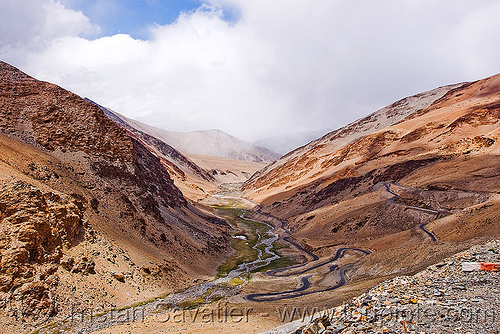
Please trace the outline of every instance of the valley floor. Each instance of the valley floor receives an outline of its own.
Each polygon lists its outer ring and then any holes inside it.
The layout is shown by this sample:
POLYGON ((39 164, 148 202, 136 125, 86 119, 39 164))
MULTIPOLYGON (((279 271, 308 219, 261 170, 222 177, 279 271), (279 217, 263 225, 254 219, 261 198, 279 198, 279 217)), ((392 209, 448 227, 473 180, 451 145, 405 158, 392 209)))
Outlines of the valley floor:
MULTIPOLYGON (((300 317, 300 321, 287 325, 278 333, 290 333, 311 320, 314 313, 319 310, 328 310, 348 301, 365 292, 377 284, 381 302, 375 303, 384 309, 387 305, 385 296, 392 296, 391 303, 396 304, 395 299, 405 300, 407 286, 395 290, 394 284, 404 285, 400 278, 383 283, 397 275, 380 273, 369 276, 357 275, 357 271, 368 272, 379 265, 370 260, 365 261, 374 250, 361 246, 334 247, 318 256, 303 247, 292 235, 282 220, 262 213, 257 205, 241 197, 238 183, 222 184, 219 192, 204 200, 203 204, 211 207, 232 226, 233 247, 236 251, 219 268, 217 277, 212 280, 201 280, 190 288, 161 297, 151 301, 94 316, 72 319, 40 328, 39 333, 53 333, 59 330, 82 333, 258 333, 271 330, 300 317)), ((434 254, 428 261, 436 261, 469 247, 481 240, 455 245, 433 240, 434 234, 425 223, 416 228, 418 238, 422 240, 413 252, 434 254)), ((394 201, 399 195, 393 190, 402 186, 384 184, 388 201, 394 201)), ((413 304, 426 303, 429 299, 423 298, 426 290, 413 299, 422 300, 413 304)), ((405 260, 404 256, 390 265, 402 267, 405 260)), ((493 255, 499 252, 498 244, 495 244, 493 255)), ((408 282, 420 286, 413 277, 408 282)), ((335 330, 344 329, 339 321, 335 330)), ((439 270, 450 267, 447 261, 439 270)), ((421 263, 413 272, 423 267, 421 263)), ((439 288, 429 288, 432 293, 439 288)), ((358 298, 348 303, 357 303, 358 298)))

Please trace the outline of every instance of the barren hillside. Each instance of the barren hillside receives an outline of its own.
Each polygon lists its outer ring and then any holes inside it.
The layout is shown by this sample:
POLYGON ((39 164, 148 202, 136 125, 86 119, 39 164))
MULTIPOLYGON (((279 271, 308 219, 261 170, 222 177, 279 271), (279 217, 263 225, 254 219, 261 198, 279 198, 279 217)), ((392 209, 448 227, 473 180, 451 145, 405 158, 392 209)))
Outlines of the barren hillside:
POLYGON ((381 275, 391 275, 413 271, 440 259, 453 249, 499 233, 500 191, 500 74, 475 82, 445 87, 404 99, 395 103, 288 154, 254 175, 245 185, 245 196, 260 204, 263 212, 283 219, 296 241, 319 256, 326 256, 341 245, 369 248, 374 252, 354 266, 351 276, 355 279, 368 279, 381 275))
POLYGON ((267 195, 284 191, 318 179, 331 172, 324 163, 335 152, 355 140, 397 123, 409 115, 413 113, 426 108, 449 91, 463 84, 456 84, 442 87, 402 99, 346 126, 331 132, 318 139, 285 155, 254 175, 247 184, 247 190, 261 192, 267 195))
MULTIPOLYGON (((47 312, 58 298, 58 306, 76 303, 102 309, 146 299, 182 286, 201 275, 212 275, 226 254, 227 224, 186 200, 174 183, 161 160, 135 138, 106 117, 102 110, 93 104, 55 85, 33 79, 10 65, 0 62, 0 71, 0 227, 3 231, 0 243, 0 287, 2 300, 6 303, 12 302, 11 298, 28 301, 34 307, 27 309, 2 308, 0 323, 13 329, 22 327, 22 323, 11 323, 20 312, 47 312)), ((47 314, 56 315, 66 309, 53 309, 47 314)))

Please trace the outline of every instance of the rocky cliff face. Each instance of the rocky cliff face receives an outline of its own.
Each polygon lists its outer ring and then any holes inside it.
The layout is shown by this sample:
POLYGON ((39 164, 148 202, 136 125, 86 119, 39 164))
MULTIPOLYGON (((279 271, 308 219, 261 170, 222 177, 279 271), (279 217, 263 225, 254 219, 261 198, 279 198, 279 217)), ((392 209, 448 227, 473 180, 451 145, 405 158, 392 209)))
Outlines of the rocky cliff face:
POLYGON ((0 216, 2 223, 2 234, 0 244, 0 273, 0 290, 6 292, 26 281, 31 281, 34 277, 40 281, 51 271, 58 270, 53 266, 59 264, 63 254, 63 249, 71 247, 82 235, 83 229, 83 215, 81 203, 75 198, 63 194, 51 192, 43 192, 33 186, 21 181, 10 183, 4 183, 0 190, 0 216))
POLYGON ((50 296, 58 296, 62 299, 79 296, 75 302, 104 305, 129 304, 181 286, 197 275, 213 273, 226 252, 227 226, 202 208, 188 202, 174 183, 161 159, 142 144, 138 137, 133 137, 107 117, 99 107, 55 85, 34 79, 6 63, 0 62, 0 218, 1 237, 0 244, 0 289, 4 294, 3 299, 16 298, 20 300, 30 294, 34 304, 47 305, 50 296), (71 289, 70 282, 76 279, 81 283, 71 289), (117 291, 116 284, 124 284, 117 291))

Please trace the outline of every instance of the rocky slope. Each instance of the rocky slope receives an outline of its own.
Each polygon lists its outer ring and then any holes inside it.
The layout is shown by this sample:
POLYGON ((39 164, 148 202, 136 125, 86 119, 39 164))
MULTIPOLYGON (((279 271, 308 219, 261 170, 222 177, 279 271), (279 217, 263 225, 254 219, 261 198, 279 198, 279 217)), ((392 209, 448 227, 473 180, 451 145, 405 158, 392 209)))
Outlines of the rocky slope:
POLYGON ((24 281, 30 279, 37 270, 44 271, 49 277, 53 271, 57 271, 56 265, 60 263, 63 253, 63 248, 71 247, 82 233, 84 228, 82 205, 76 198, 62 194, 51 192, 43 192, 31 185, 23 181, 17 181, 2 184, 0 199, 2 237, 0 243, 1 265, 0 291, 7 292, 16 286, 22 286, 24 281))
POLYGON ((412 276, 399 276, 379 284, 367 292, 336 308, 322 310, 310 324, 303 324, 312 318, 310 316, 266 333, 270 334, 289 333, 327 334, 334 333, 449 333, 454 332, 479 333, 494 333, 498 330, 500 303, 496 296, 499 292, 500 276, 498 272, 481 271, 477 272, 463 272, 461 266, 462 262, 500 262, 500 242, 496 240, 472 247, 426 269, 412 276))
POLYGON ((0 318, 2 328, 29 328, 33 311, 40 307, 48 317, 56 316, 72 302, 102 308, 138 301, 184 285, 195 276, 212 274, 226 253, 227 225, 207 212, 186 200, 174 183, 161 159, 107 117, 102 110, 93 104, 55 85, 34 79, 6 63, 0 62, 0 188, 0 226, 2 233, 0 244, 0 289, 2 302, 14 304, 28 300, 32 307, 3 309, 0 318))

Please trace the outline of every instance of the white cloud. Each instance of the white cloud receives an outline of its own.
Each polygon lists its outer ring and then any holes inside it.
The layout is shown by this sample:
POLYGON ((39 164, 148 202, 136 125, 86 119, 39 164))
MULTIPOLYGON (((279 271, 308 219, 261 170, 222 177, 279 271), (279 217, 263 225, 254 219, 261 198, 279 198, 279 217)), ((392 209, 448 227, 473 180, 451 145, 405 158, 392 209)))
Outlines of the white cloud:
POLYGON ((29 50, 38 51, 46 46, 46 44, 56 38, 64 36, 90 35, 98 32, 99 28, 91 24, 89 19, 81 12, 74 11, 66 8, 59 2, 52 0, 42 0, 38 1, 26 0, 0 0, 0 37, 0 50, 20 48, 25 48, 29 50))
MULTIPOLYGON (((145 41, 135 39, 125 34, 89 40, 84 37, 96 29, 82 13, 69 10, 53 0, 45 0, 45 11, 34 10, 32 2, 23 0, 24 13, 11 22, 35 22, 30 29, 22 29, 22 24, 6 28, 0 22, 4 52, 0 57, 40 78, 54 82, 132 117, 139 117, 155 125, 175 130, 218 128, 249 140, 281 133, 337 127, 402 97, 441 85, 488 76, 500 71, 499 58, 500 48, 495 41, 500 32, 500 22, 496 18, 500 5, 494 1, 401 1, 267 0, 212 0, 214 7, 204 6, 195 12, 181 15, 172 25, 151 27, 151 37, 145 41), (226 22, 221 7, 239 15, 235 23, 226 22), (44 45, 35 53, 30 48, 36 40, 44 40, 44 45)), ((10 6, 0 0, 0 10, 10 6)))
POLYGON ((78 12, 65 8, 60 2, 48 1, 42 6, 45 13, 45 19, 40 27, 37 27, 38 31, 37 38, 47 39, 51 39, 63 36, 88 35, 98 33, 99 28, 91 24, 89 19, 81 12, 78 12))

